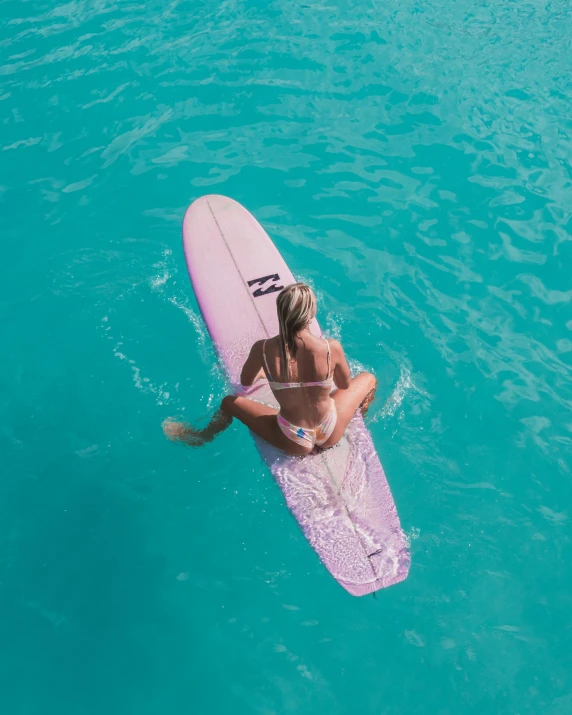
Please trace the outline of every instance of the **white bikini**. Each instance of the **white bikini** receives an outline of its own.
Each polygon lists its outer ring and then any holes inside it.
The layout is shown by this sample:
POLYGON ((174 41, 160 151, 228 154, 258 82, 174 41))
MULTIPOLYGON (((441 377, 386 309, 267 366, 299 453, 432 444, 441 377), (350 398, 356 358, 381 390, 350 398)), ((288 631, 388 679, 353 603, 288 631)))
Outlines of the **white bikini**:
MULTIPOLYGON (((336 424, 337 416, 335 402, 331 400, 330 411, 316 428, 304 428, 291 424, 278 413, 277 420, 280 429, 290 440, 303 447, 320 445, 325 443, 332 434, 336 424)), ((273 392, 279 390, 306 387, 322 387, 331 389, 334 384, 330 373, 331 355, 329 341, 326 340, 328 352, 327 358, 328 374, 325 380, 310 382, 284 382, 274 381, 266 357, 266 339, 263 345, 263 356, 270 386, 273 392)))

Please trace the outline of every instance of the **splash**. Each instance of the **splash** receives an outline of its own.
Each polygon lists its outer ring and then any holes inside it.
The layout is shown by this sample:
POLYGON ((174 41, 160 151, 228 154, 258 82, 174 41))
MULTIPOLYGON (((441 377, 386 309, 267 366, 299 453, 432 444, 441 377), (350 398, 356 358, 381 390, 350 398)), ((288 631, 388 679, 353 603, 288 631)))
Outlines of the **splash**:
POLYGON ((341 342, 342 340, 342 319, 340 315, 333 313, 329 313, 326 318, 327 332, 328 337, 331 337, 341 342))
POLYGON ((410 547, 413 540, 417 540, 420 536, 420 529, 416 527, 412 527, 409 531, 404 531, 403 534, 405 542, 408 548, 410 547))
POLYGON ((195 330, 198 340, 202 349, 206 346, 207 331, 204 323, 199 314, 190 307, 188 298, 181 292, 169 297, 168 301, 173 305, 184 313, 195 330))
POLYGON ((104 316, 101 321, 101 328, 106 338, 113 343, 112 351, 114 356, 123 362, 127 363, 131 370, 133 383, 138 390, 144 394, 149 394, 153 396, 158 406, 169 405, 173 403, 171 392, 167 389, 168 383, 155 384, 146 376, 142 372, 140 367, 136 364, 135 360, 129 357, 123 350, 124 341, 122 336, 118 339, 114 336, 109 321, 109 316, 104 316))
POLYGON ((153 263, 153 268, 157 270, 157 273, 149 278, 149 283, 153 291, 156 291, 166 284, 169 279, 171 278, 173 273, 177 271, 175 270, 168 264, 172 264, 172 249, 168 248, 162 251, 163 259, 154 264, 153 263))
POLYGON ((402 404, 406 395, 410 390, 419 391, 412 380, 410 371, 406 366, 401 366, 400 371, 400 376, 392 392, 381 409, 372 417, 371 421, 376 422, 381 419, 383 420, 394 416, 402 404))

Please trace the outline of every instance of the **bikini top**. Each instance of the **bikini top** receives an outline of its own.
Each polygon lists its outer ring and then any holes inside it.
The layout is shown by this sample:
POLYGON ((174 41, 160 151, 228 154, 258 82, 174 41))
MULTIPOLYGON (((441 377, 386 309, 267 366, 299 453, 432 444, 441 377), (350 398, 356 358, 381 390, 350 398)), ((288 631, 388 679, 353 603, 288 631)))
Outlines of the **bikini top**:
POLYGON ((331 388, 334 384, 330 372, 331 354, 329 342, 326 338, 328 353, 327 357, 328 375, 326 379, 320 381, 308 382, 283 382, 273 381, 266 357, 266 344, 267 340, 264 341, 263 348, 263 356, 269 380, 269 385, 272 390, 277 390, 293 388, 310 387, 318 387, 331 388))

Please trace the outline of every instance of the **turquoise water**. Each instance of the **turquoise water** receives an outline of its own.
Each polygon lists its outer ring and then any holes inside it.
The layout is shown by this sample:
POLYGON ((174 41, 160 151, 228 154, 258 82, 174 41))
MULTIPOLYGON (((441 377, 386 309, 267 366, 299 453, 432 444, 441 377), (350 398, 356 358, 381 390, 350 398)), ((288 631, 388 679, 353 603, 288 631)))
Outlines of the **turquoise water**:
POLYGON ((2 240, 0 452, 0 706, 7 715, 206 713, 569 715, 572 711, 571 612, 572 266, 572 90, 571 19, 568 3, 448 0, 349 3, 241 2, 5 2, 0 5, 0 233, 2 240), (343 342, 354 364, 375 371, 381 386, 369 423, 411 544, 412 566, 408 581, 364 600, 351 598, 327 575, 291 518, 244 429, 238 425, 198 452, 165 442, 159 424, 167 416, 205 419, 226 389, 189 286, 180 245, 180 224, 188 203, 209 191, 234 197, 252 211, 270 233, 296 275, 311 282, 320 297, 322 324, 343 342))

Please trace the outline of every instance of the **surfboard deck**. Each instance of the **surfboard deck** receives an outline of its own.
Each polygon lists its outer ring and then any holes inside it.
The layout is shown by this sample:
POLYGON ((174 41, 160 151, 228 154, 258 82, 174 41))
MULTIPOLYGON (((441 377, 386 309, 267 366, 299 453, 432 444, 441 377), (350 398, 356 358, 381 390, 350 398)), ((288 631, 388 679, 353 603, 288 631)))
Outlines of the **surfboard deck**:
MULTIPOLYGON (((352 595, 364 595, 404 580, 408 574, 410 557, 393 498, 369 432, 359 412, 352 421, 340 443, 330 450, 303 458, 289 456, 253 435, 257 447, 283 493, 287 504, 309 542, 333 577, 352 595)), ((275 246, 260 224, 246 209, 232 199, 217 195, 200 197, 187 210, 183 225, 183 241, 186 261, 193 288, 208 330, 236 393, 278 407, 266 380, 261 380, 249 389, 240 386, 240 372, 254 342, 278 334, 278 325, 275 303, 279 290, 296 280, 275 246)), ((313 321, 311 329, 317 336, 321 334, 317 321, 313 321)))

